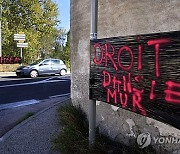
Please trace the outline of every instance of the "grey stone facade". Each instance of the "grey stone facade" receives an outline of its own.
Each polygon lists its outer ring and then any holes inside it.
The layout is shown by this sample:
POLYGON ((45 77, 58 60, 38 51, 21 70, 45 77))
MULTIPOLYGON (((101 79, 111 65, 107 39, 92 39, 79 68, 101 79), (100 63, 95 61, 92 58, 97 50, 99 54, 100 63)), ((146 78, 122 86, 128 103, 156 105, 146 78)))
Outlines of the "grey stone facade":
MULTIPOLYGON (((98 38, 132 35, 161 32, 176 31, 180 30, 180 0, 107 0, 99 0, 98 29, 98 38)), ((80 104, 83 109, 88 113, 89 85, 89 74, 90 52, 89 41, 90 43, 90 0, 71 0, 71 73, 71 97, 74 105, 80 104)), ((116 140, 129 144, 135 141, 139 133, 149 132, 152 137, 165 136, 173 135, 180 138, 180 131, 172 127, 152 119, 118 108, 102 102, 97 102, 97 124, 102 132, 107 134, 116 140)), ((180 153, 180 144, 156 144, 152 142, 152 144, 158 150, 160 146, 167 149, 170 153, 175 152, 180 153)))

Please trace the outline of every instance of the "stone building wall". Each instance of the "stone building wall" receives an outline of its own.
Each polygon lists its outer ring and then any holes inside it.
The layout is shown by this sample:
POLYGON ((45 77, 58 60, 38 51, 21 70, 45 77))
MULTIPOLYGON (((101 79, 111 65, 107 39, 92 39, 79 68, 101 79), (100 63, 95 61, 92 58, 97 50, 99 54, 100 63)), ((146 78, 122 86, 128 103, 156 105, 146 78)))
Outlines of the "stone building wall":
MULTIPOLYGON (((107 0, 99 0, 98 15, 98 38, 122 36, 152 33, 174 31, 180 30, 180 0, 107 0)), ((90 4, 91 0, 71 0, 71 73, 71 97, 74 105, 80 104, 83 109, 88 113, 89 85, 89 74, 90 52, 90 4)), ((144 133, 149 132, 153 137, 173 135, 180 138, 180 131, 172 127, 152 119, 118 108, 102 102, 97 101, 97 124, 102 132, 107 134, 116 140, 129 144, 135 141, 139 133, 144 133)), ((180 144, 160 144, 165 148, 169 150, 170 152, 179 150, 180 144)), ((152 143, 158 150, 159 144, 152 143)))

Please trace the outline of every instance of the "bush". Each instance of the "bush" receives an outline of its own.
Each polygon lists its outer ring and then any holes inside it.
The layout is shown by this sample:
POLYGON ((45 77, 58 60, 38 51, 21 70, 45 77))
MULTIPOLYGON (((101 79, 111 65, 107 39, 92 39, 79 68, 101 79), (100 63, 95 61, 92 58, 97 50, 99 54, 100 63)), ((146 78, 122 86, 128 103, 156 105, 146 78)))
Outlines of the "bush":
POLYGON ((148 149, 144 148, 143 150, 138 148, 137 144, 128 147, 123 144, 114 141, 107 136, 104 135, 99 133, 98 129, 97 127, 96 136, 96 141, 94 146, 90 148, 89 145, 88 137, 89 131, 88 120, 86 114, 82 111, 80 107, 75 107, 72 105, 65 105, 67 106, 59 107, 58 112, 59 122, 62 128, 61 129, 59 135, 52 141, 55 143, 55 147, 57 150, 66 154, 93 154, 107 154, 111 153, 114 154, 121 154, 119 153, 128 154, 155 154, 155 152, 152 148, 148 149))

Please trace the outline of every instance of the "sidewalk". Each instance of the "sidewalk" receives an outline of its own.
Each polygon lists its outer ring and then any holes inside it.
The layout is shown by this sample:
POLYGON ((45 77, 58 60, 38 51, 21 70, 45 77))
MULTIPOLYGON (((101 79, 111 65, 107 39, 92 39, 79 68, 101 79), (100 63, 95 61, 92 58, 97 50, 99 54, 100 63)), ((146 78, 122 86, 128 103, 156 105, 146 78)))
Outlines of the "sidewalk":
POLYGON ((28 119, 24 121, 15 127, 1 138, 0 139, 0 154, 58 154, 53 148, 52 140, 57 134, 59 130, 60 126, 58 122, 57 109, 59 107, 64 104, 69 102, 70 100, 71 99, 66 100, 62 102, 59 102, 48 108, 42 111, 41 111, 28 119))
POLYGON ((16 76, 16 72, 0 72, 0 77, 11 76, 16 76))

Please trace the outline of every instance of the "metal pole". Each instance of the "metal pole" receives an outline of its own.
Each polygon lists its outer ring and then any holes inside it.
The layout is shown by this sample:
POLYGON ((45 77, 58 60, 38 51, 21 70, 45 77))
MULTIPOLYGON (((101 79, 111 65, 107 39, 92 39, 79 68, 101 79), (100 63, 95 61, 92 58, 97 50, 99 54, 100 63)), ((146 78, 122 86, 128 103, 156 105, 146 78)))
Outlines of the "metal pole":
POLYGON ((23 62, 22 56, 23 52, 22 54, 22 46, 20 49, 21 62, 21 67, 22 65, 22 60, 23 62))
POLYGON ((2 57, 2 40, 1 33, 2 29, 1 31, 2 28, 1 28, 2 14, 2 4, 0 4, 0 57, 2 57))
POLYGON ((90 38, 91 40, 96 39, 97 39, 97 27, 98 13, 98 0, 91 0, 91 29, 90 38))
POLYGON ((20 48, 20 56, 22 59, 22 48, 20 48))
MULTIPOLYGON (((94 100, 90 100, 89 103, 89 145, 94 145, 95 141, 96 129, 96 101, 94 100)), ((96 39, 97 39, 97 22, 98 6, 98 0, 91 0, 91 29, 90 38, 91 40, 96 39)))

